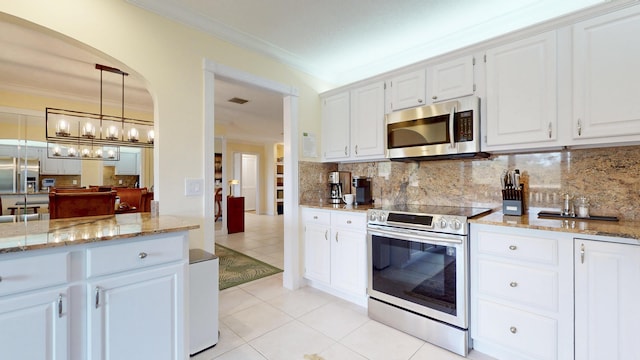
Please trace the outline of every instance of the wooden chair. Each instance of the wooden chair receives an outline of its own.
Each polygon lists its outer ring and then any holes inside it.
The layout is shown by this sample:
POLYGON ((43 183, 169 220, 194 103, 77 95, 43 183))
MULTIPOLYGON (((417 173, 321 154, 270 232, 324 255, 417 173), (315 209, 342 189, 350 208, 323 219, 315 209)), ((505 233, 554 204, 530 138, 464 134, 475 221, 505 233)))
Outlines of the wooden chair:
POLYGON ((213 221, 218 221, 219 217, 220 219, 222 215, 222 203, 221 205, 222 197, 222 188, 218 188, 215 193, 215 205, 217 209, 215 216, 215 220, 213 221))
MULTIPOLYGON (((61 187, 59 188, 53 188, 49 191, 51 192, 62 193, 74 193, 93 192, 98 192, 100 188, 94 187, 87 188, 81 187, 61 187)), ((106 190, 110 192, 110 189, 106 190)))
POLYGON ((83 192, 60 192, 52 190, 49 194, 49 207, 50 219, 55 219, 77 217, 105 215, 115 215, 115 205, 116 191, 101 192, 86 190, 83 192))
POLYGON ((143 211, 144 204, 143 199, 144 195, 148 192, 146 188, 116 188, 115 190, 117 194, 120 198, 120 205, 127 208, 128 212, 139 212, 143 211))
POLYGON ((147 190, 147 192, 143 193, 142 206, 142 212, 150 212, 151 210, 151 202, 154 198, 154 193, 147 190))

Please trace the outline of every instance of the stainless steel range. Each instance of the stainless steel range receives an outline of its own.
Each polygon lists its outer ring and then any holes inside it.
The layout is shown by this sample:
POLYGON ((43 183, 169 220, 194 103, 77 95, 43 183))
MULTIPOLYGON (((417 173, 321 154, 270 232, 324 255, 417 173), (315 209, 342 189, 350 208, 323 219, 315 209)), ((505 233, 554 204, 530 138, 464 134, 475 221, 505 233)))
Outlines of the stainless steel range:
POLYGON ((460 207, 417 205, 405 205, 385 208, 372 209, 368 211, 367 243, 368 261, 368 309, 369 317, 463 356, 467 355, 470 345, 469 329, 468 238, 469 228, 467 219, 490 212, 490 209, 460 207))

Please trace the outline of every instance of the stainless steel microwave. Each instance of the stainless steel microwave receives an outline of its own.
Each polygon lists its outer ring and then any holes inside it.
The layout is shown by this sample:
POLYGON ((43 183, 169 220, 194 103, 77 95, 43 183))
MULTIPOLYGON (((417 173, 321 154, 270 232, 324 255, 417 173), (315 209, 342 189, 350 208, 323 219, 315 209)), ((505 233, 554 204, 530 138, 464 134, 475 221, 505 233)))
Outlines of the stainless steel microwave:
POLYGON ((480 152, 480 99, 474 95, 450 101, 390 113, 386 116, 387 138, 387 158, 394 160, 425 160, 460 157, 487 157, 488 154, 480 152))

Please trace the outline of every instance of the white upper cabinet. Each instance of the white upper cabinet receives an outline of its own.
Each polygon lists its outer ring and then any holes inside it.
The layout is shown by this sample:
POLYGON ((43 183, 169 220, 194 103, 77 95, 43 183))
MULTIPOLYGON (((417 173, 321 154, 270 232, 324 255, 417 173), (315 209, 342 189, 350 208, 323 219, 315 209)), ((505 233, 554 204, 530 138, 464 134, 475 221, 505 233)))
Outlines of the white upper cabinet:
POLYGON ((427 98, 429 102, 438 102, 474 94, 474 60, 473 56, 467 56, 451 61, 433 65, 427 67, 427 98))
POLYGON ((543 148, 558 145, 557 116, 556 31, 545 33, 488 50, 486 54, 486 76, 487 96, 485 100, 486 106, 486 146, 482 151, 501 150, 512 150, 526 148, 543 148))
POLYGON ((351 91, 351 155, 355 159, 383 158, 385 154, 385 140, 384 88, 384 82, 379 82, 358 88, 351 91))
POLYGON ((336 161, 345 160, 349 158, 350 133, 350 110, 349 91, 327 97, 322 100, 322 146, 323 160, 336 161))
POLYGON ((350 161, 383 159, 385 155, 385 146, 384 107, 385 91, 383 82, 376 82, 322 98, 322 147, 323 161, 350 161))
POLYGON ((640 8, 636 6, 578 23, 573 28, 573 97, 573 105, 572 138, 577 144, 586 143, 592 144, 596 143, 635 142, 640 141, 640 42, 633 37, 640 33, 640 8))
POLYGON ((425 105, 426 100, 426 87, 425 70, 421 69, 410 73, 401 74, 393 77, 388 83, 389 100, 387 111, 388 112, 425 105))

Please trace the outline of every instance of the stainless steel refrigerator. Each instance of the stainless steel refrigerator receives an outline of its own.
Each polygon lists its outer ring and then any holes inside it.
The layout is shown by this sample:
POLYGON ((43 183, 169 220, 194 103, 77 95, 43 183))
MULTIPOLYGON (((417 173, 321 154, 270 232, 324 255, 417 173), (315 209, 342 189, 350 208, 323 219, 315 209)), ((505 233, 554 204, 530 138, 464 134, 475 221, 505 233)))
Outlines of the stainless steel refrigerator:
POLYGON ((7 157, 0 157, 0 193, 30 193, 39 191, 39 175, 40 165, 38 159, 30 159, 7 157))

